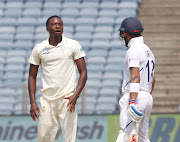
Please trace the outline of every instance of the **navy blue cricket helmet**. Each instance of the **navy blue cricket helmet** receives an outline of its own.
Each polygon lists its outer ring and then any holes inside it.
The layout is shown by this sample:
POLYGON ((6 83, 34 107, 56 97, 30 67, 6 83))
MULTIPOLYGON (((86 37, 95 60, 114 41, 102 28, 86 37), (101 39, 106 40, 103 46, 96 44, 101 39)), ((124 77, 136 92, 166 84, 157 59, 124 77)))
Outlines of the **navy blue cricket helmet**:
POLYGON ((141 23, 138 18, 134 17, 130 17, 126 18, 122 21, 121 26, 119 29, 119 31, 121 31, 129 33, 135 35, 139 35, 143 32, 144 28, 143 28, 141 23))

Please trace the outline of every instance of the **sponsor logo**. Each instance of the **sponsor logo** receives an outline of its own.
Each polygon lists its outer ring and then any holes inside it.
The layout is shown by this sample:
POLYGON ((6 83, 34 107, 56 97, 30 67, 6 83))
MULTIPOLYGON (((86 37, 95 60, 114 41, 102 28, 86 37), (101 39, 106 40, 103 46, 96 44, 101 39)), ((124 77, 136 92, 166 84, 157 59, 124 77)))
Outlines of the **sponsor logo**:
POLYGON ((132 141, 132 142, 136 142, 136 139, 134 135, 133 134, 132 141))
MULTIPOLYGON (((34 122, 30 116, 26 117, 22 116, 23 117, 11 117, 8 121, 5 117, 4 119, 0 118, 0 123, 1 121, 0 128, 0 142, 32 142, 38 141, 38 134, 37 136, 38 130, 38 121, 36 121, 34 122), (1 122, 3 121, 4 123, 1 122)), ((104 117, 100 117, 100 119, 99 121, 92 118, 92 116, 90 120, 88 117, 84 117, 88 120, 88 124, 86 120, 85 122, 80 116, 80 120, 77 127, 77 134, 76 138, 78 142, 91 142, 89 141, 96 142, 107 142, 107 132, 106 130, 107 128, 103 122, 102 124, 102 121, 104 117)), ((62 140, 63 138, 61 128, 60 127, 56 135, 56 141, 64 141, 62 140)))
POLYGON ((135 28, 134 32, 137 33, 140 31, 136 29, 135 28))
POLYGON ((148 49, 146 52, 146 56, 149 57, 150 57, 150 51, 148 49))
POLYGON ((43 112, 45 112, 45 106, 43 106, 42 109, 43 112))
MULTIPOLYGON (((76 140, 79 142, 115 142, 119 133, 119 115, 110 115, 105 117, 101 116, 79 116, 78 118, 78 122, 77 135, 76 140), (108 126, 106 122, 106 120, 107 122, 106 117, 108 117, 108 126)), ((38 141, 37 134, 38 121, 33 121, 31 117, 29 116, 1 116, 0 119, 0 142, 33 142, 38 141)), ((155 142, 179 142, 180 138, 180 114, 159 114, 161 115, 152 114, 150 119, 149 136, 150 141, 155 142)), ((57 133, 56 137, 56 141, 63 141, 61 129, 57 133)))
POLYGON ((82 47, 80 50, 82 53, 84 51, 82 47))
POLYGON ((50 48, 46 48, 43 50, 43 54, 49 54, 50 48))

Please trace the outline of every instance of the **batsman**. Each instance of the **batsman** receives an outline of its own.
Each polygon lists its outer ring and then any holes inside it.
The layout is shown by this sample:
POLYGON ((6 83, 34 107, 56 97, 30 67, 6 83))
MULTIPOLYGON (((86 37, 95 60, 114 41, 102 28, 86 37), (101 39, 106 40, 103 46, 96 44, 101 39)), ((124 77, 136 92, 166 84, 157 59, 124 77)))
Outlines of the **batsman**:
POLYGON ((128 48, 125 58, 124 63, 123 79, 122 88, 122 92, 123 96, 121 98, 119 102, 120 108, 120 130, 116 142, 121 142, 136 141, 132 135, 132 132, 134 132, 134 125, 135 127, 135 131, 139 137, 137 142, 150 142, 148 136, 149 124, 149 120, 152 109, 153 102, 152 93, 154 87, 155 81, 155 59, 153 54, 149 47, 145 44, 143 38, 142 33, 144 29, 141 23, 138 19, 133 17, 130 17, 123 20, 120 27, 119 32, 119 36, 121 40, 124 40, 124 42, 128 48))

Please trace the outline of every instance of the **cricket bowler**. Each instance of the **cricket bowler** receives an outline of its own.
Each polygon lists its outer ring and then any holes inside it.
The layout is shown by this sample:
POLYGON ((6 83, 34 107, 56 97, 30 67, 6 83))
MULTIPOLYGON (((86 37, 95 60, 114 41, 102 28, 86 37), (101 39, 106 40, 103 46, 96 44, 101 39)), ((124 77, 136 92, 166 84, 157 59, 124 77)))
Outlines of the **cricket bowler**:
POLYGON ((64 142, 75 142, 76 137, 77 125, 77 100, 81 92, 85 85, 87 78, 87 73, 86 64, 84 59, 85 53, 80 44, 76 41, 63 36, 63 21, 59 16, 55 15, 48 18, 46 22, 46 28, 49 33, 49 38, 39 43, 35 46, 29 59, 30 64, 28 86, 31 107, 30 110, 30 114, 35 122, 39 112, 38 135, 38 142, 54 142, 56 135, 60 124, 64 142), (35 97, 36 89, 36 78, 39 65, 41 69, 41 75, 42 87, 41 91, 42 95, 40 99, 41 108, 40 109, 36 103, 35 97), (77 86, 76 88, 76 71, 75 64, 77 68, 80 75, 77 86))

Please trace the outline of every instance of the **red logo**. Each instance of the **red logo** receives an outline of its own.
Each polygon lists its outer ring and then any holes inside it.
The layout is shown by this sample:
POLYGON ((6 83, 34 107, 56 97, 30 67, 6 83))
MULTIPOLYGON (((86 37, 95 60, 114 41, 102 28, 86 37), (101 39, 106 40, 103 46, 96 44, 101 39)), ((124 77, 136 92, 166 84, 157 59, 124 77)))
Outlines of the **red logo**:
POLYGON ((133 134, 132 141, 132 142, 136 142, 136 139, 133 134))
POLYGON ((135 33, 139 32, 139 30, 134 30, 135 33))

